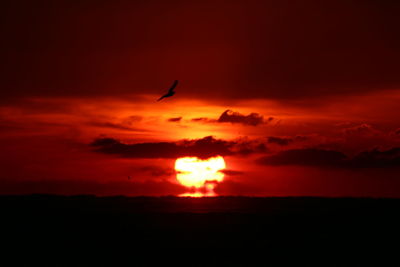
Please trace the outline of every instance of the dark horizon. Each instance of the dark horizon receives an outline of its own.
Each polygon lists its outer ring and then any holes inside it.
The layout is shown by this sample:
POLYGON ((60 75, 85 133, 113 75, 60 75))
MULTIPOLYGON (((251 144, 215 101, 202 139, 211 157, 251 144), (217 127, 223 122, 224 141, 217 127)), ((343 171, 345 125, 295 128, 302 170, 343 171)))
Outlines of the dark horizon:
POLYGON ((392 266, 398 264, 398 252, 392 241, 400 238, 398 214, 400 199, 367 199, 349 198, 345 199, 313 198, 276 198, 218 197, 189 198, 171 197, 66 197, 42 196, 0 196, 0 205, 2 217, 0 231, 2 242, 7 245, 3 250, 2 263, 15 266, 110 266, 130 264, 136 266, 158 266, 167 264, 171 266, 256 266, 264 265, 283 266, 350 266, 367 265, 392 266))

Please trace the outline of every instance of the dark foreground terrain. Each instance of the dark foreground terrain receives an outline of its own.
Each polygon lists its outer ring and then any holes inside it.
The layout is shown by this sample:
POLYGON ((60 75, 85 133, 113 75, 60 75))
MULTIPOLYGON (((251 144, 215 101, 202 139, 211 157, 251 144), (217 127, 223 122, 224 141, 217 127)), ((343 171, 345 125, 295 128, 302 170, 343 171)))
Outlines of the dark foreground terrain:
POLYGON ((304 198, 253 198, 241 197, 189 198, 163 197, 159 198, 143 197, 129 198, 125 197, 63 196, 33 195, 29 196, 0 196, 1 220, 0 236, 1 248, 0 266, 225 266, 400 266, 400 221, 399 217, 400 199, 304 198))

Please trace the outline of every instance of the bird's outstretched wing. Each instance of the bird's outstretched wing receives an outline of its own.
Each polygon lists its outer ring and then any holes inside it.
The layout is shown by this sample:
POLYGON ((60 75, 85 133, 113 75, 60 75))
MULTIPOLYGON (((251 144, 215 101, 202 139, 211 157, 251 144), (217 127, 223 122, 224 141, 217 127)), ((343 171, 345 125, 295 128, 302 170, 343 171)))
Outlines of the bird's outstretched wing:
POLYGON ((170 97, 174 95, 175 93, 174 89, 175 89, 178 84, 178 80, 175 80, 171 87, 169 88, 168 93, 165 94, 156 101, 161 101, 163 99, 167 97, 170 97))
POLYGON ((178 84, 178 80, 175 80, 171 87, 170 88, 168 92, 170 93, 173 92, 173 91, 176 87, 178 84))
POLYGON ((165 98, 167 96, 163 95, 165 96, 160 97, 157 101, 159 101, 165 98))

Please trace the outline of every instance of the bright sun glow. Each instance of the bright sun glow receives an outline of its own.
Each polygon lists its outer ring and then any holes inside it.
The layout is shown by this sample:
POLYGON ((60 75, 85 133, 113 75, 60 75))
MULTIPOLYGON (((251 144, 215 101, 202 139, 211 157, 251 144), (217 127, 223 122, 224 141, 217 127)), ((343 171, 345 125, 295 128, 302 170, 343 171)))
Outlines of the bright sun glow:
POLYGON ((190 157, 178 158, 175 163, 175 169, 177 172, 177 180, 183 185, 195 191, 193 192, 180 195, 182 196, 190 196, 194 197, 211 196, 215 196, 214 190, 216 183, 220 182, 224 179, 224 174, 219 171, 225 169, 226 166, 223 157, 219 156, 202 160, 196 157, 190 157))

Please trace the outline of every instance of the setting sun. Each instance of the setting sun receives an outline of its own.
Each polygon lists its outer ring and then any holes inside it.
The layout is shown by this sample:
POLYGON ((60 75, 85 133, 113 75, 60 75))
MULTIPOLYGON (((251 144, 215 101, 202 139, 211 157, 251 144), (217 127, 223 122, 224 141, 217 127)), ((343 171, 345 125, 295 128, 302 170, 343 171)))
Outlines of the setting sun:
POLYGON ((226 166, 223 157, 219 156, 202 160, 196 157, 188 157, 178 158, 175 163, 175 169, 177 172, 177 180, 183 185, 194 190, 194 192, 190 193, 184 194, 181 196, 189 196, 196 197, 207 196, 211 196, 215 195, 214 191, 215 183, 223 181, 224 175, 220 170, 224 170, 226 166))

